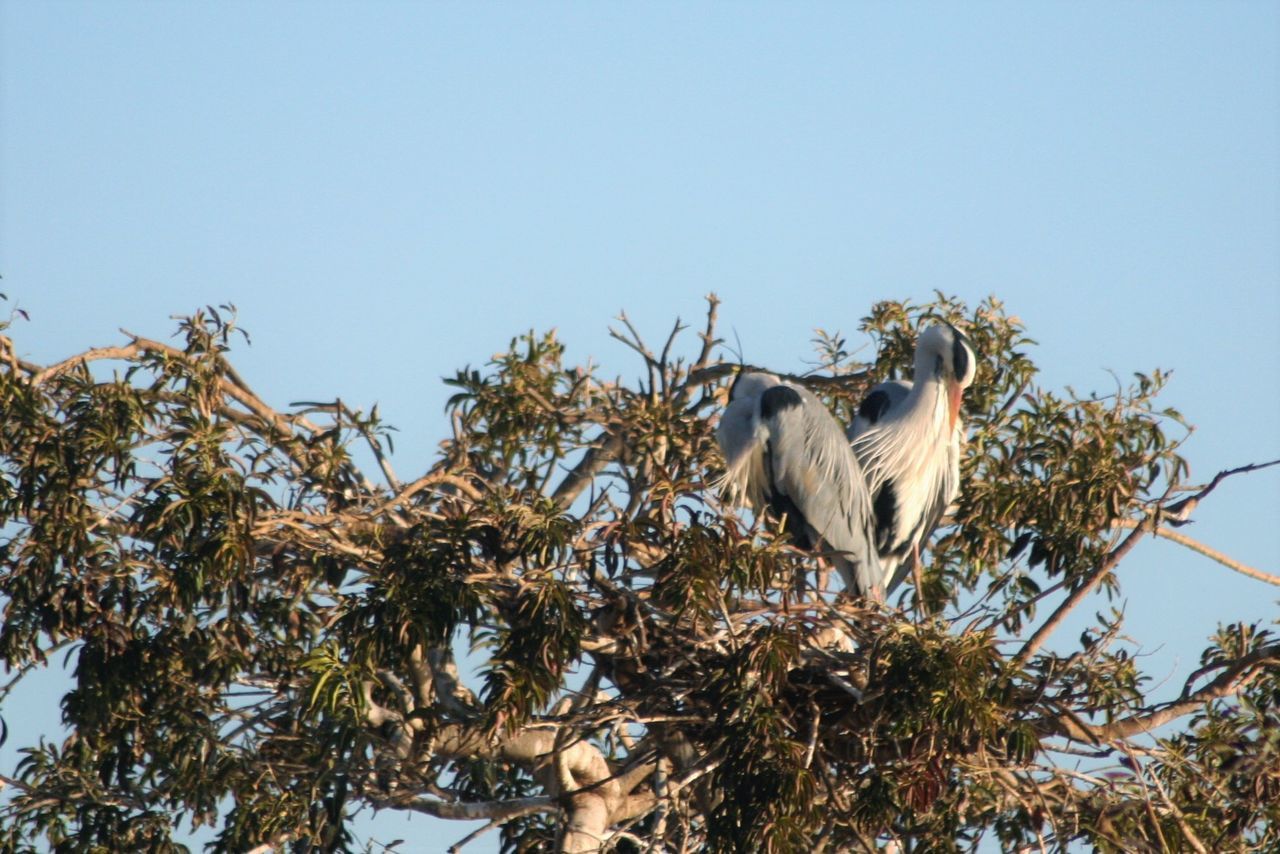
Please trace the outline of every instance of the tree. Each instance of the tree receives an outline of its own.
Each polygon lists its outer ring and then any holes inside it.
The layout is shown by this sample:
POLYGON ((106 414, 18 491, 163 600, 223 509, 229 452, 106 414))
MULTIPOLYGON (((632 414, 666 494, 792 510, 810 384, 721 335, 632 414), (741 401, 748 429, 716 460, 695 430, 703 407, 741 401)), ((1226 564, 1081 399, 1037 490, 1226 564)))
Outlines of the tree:
POLYGON ((981 357, 978 379, 968 393, 963 495, 899 608, 828 596, 797 597, 790 580, 816 568, 768 519, 753 520, 724 505, 709 486, 722 464, 710 431, 736 365, 717 360, 716 298, 690 354, 678 322, 660 349, 650 349, 628 322, 613 334, 637 352, 647 378, 634 386, 563 365, 555 335, 525 334, 482 370, 458 371, 449 408, 452 431, 430 471, 406 483, 390 467, 391 428, 340 401, 269 407, 230 364, 234 313, 208 308, 181 322, 181 347, 137 337, 47 366, 25 363, 0 336, 0 502, 3 615, 0 652, 13 675, 0 690, 4 702, 57 653, 75 664, 62 707, 69 738, 26 746, 0 811, 0 838, 10 850, 175 850, 175 819, 218 827, 218 850, 347 849, 349 812, 363 804, 454 819, 488 819, 508 851, 679 850, 954 850, 994 837, 1006 848, 1059 848, 1076 839, 1105 851, 1168 849, 1215 851, 1280 846, 1280 641, 1263 625, 1223 624, 1177 698, 1156 703, 1111 608, 1061 654, 1044 643, 1066 614, 1099 591, 1115 595, 1122 561, 1153 535, 1188 541, 1175 527, 1233 471, 1191 488, 1179 449, 1180 415, 1156 403, 1165 375, 1155 371, 1109 397, 1079 397, 1039 389, 1023 328, 994 298, 973 309, 941 296, 929 305, 878 303, 860 327, 881 344, 874 366, 853 365, 838 335, 820 336, 823 372, 798 378, 846 417, 869 383, 909 367, 916 328, 933 316, 965 327, 981 357), (476 678, 461 679, 456 656, 471 648, 476 678))

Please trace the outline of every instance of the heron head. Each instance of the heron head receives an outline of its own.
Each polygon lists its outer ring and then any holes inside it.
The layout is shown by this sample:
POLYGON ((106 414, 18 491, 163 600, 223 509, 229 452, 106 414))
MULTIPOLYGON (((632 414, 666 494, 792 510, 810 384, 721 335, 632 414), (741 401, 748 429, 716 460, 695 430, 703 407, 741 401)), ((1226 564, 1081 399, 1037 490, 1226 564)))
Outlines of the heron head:
POLYGON ((748 397, 759 396, 767 389, 781 382, 777 377, 767 373, 751 371, 739 371, 730 387, 729 394, 730 401, 748 397))
POLYGON ((950 424, 953 429, 958 416, 962 393, 973 381, 976 371, 976 357, 971 343, 965 335, 949 323, 942 323, 928 327, 922 332, 918 341, 915 360, 916 382, 934 380, 944 384, 948 392, 950 424))

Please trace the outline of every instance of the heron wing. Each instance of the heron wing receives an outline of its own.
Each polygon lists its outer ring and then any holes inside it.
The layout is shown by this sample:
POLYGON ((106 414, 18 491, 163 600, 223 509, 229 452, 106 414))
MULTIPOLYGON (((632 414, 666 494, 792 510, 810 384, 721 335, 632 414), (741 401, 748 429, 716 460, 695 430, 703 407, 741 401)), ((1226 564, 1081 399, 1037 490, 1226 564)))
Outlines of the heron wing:
POLYGON ((833 553, 833 560, 851 591, 863 594, 878 591, 884 579, 873 541, 874 524, 869 493, 857 458, 838 423, 819 399, 802 387, 783 384, 765 390, 760 398, 760 419, 767 434, 764 466, 769 479, 768 497, 776 512, 799 513, 816 546, 818 539, 833 553))

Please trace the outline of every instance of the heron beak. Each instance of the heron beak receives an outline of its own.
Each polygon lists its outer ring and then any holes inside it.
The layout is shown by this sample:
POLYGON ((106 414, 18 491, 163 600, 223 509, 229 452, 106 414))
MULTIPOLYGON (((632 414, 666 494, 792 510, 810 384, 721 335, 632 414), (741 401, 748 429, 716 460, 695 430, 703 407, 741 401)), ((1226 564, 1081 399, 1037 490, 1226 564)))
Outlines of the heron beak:
POLYGON ((963 389, 958 380, 951 380, 948 384, 948 390, 949 406, 948 410, 949 418, 949 429, 954 430, 958 419, 959 411, 961 406, 963 389))

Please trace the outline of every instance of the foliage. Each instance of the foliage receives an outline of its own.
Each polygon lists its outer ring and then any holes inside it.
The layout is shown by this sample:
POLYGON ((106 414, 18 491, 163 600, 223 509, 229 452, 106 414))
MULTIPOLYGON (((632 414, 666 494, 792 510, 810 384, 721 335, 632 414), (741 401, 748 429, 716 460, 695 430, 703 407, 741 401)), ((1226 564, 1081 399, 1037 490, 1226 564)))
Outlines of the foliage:
POLYGON ((1039 389, 1023 326, 993 298, 972 309, 941 295, 932 304, 878 303, 860 325, 879 345, 874 365, 855 365, 838 333, 818 335, 824 373, 801 378, 845 418, 872 381, 908 372, 918 328, 938 317, 964 327, 981 359, 967 397, 963 494, 901 610, 832 596, 798 599, 790 580, 815 566, 767 521, 741 517, 708 488, 721 465, 710 427, 737 366, 716 361, 715 298, 695 353, 681 355, 680 324, 657 353, 629 325, 614 334, 638 353, 647 379, 632 386, 565 363, 554 335, 524 334, 482 370, 462 369, 449 381, 452 434, 422 477, 402 483, 389 465, 390 427, 338 400, 277 411, 259 398, 228 362, 238 329, 228 308, 202 310, 181 323, 179 347, 137 337, 45 367, 24 362, 0 336, 1 655, 13 676, 0 690, 0 703, 20 699, 24 677, 63 654, 74 668, 61 708, 68 739, 25 746, 0 810, 0 844, 11 850, 180 850, 178 822, 217 827, 217 850, 352 848, 347 821, 365 805, 500 825, 504 850, 872 850, 891 841, 908 850, 960 850, 992 837, 1007 849, 1085 844, 1104 850, 1231 850, 1280 846, 1280 642, 1262 625, 1223 625, 1179 697, 1158 703, 1120 634, 1120 614, 1103 613, 1069 653, 1045 650, 1044 640, 1094 590, 1118 591, 1120 561, 1218 483, 1187 496, 1179 414, 1156 403, 1166 375, 1156 370, 1103 398, 1039 389), (473 686, 460 679, 454 656, 467 651, 480 673, 473 686))

